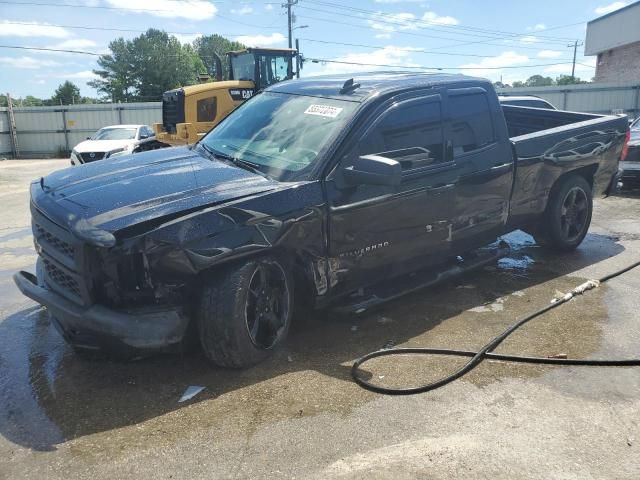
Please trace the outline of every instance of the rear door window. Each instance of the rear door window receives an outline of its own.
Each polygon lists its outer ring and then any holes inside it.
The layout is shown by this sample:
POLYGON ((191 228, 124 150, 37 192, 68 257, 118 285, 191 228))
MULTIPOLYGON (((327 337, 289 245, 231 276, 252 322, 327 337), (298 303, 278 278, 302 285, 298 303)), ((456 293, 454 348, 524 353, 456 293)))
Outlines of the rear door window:
POLYGON ((432 96, 424 99, 409 100, 391 108, 381 115, 381 119, 374 128, 365 137, 360 145, 360 155, 374 154, 393 159, 401 163, 403 170, 409 171, 439 163, 444 160, 442 116, 440 96, 432 96))
POLYGON ((454 91, 450 91, 449 104, 451 116, 451 137, 454 158, 487 146, 495 141, 495 134, 491 112, 488 99, 486 93, 481 92, 477 93, 459 94, 454 91))

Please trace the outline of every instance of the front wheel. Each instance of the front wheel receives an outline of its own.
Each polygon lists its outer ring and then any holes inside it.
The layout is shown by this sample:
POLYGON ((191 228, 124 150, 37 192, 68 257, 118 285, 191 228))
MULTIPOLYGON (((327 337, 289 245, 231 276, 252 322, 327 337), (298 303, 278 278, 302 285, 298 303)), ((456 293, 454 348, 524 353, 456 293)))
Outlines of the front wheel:
POLYGON ((241 265, 230 267, 222 272, 216 272, 206 281, 202 291, 198 310, 197 321, 201 343, 206 356, 215 364, 224 367, 241 368, 256 364, 267 358, 272 351, 284 342, 291 322, 293 302, 293 282, 288 270, 277 260, 271 257, 251 260, 241 265))
POLYGON ((590 225, 593 207, 591 186, 582 176, 573 175, 566 178, 550 196, 546 211, 534 237, 538 243, 559 251, 570 251, 575 249, 583 240, 586 235, 590 225))

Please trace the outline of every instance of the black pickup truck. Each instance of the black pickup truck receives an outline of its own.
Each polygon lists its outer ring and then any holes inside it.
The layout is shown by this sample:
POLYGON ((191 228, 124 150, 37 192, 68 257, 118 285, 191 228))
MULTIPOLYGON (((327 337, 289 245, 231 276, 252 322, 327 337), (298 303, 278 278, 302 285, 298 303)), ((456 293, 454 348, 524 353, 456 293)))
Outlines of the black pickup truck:
POLYGON ((374 73, 298 80, 276 84, 243 104, 194 146, 158 150, 58 171, 31 184, 31 208, 34 239, 39 257, 37 275, 19 271, 13 278, 23 293, 43 305, 66 340, 78 349, 162 349, 181 344, 190 333, 197 334, 207 356, 219 366, 240 367, 259 362, 284 340, 292 318, 294 298, 320 309, 339 302, 360 302, 380 285, 419 270, 433 269, 443 261, 492 242, 500 235, 520 227, 551 248, 568 251, 580 245, 590 225, 593 195, 606 195, 615 183, 628 125, 627 118, 501 105, 490 81, 458 75, 391 73, 374 73))

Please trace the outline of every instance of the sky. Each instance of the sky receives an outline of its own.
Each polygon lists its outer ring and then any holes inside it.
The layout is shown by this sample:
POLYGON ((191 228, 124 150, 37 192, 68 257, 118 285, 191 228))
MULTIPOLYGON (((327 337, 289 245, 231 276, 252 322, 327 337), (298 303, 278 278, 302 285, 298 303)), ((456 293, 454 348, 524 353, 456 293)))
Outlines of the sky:
MULTIPOLYGON (((574 41, 584 42, 587 21, 628 5, 631 1, 591 0, 539 0, 535 2, 494 0, 355 0, 348 2, 337 0, 300 0, 293 8, 295 19, 294 37, 299 38, 302 53, 308 59, 319 59, 305 62, 302 76, 359 71, 440 68, 447 72, 459 72, 510 83, 537 74, 554 77, 570 73, 574 41), (363 64, 388 65, 384 67, 363 64)), ((81 54, 4 48, 10 46, 47 48, 102 53, 108 52, 108 43, 117 37, 132 38, 149 28, 163 29, 174 34, 183 42, 190 42, 199 35, 216 33, 252 46, 287 47, 286 1, 196 0, 1 0, 0 7, 0 92, 9 92, 15 97, 34 96, 48 99, 60 83, 69 80, 77 84, 85 97, 98 95, 86 82, 92 79, 97 57, 81 54)), ((583 57, 584 47, 579 46, 575 75, 587 80, 594 76, 595 57, 583 57)))

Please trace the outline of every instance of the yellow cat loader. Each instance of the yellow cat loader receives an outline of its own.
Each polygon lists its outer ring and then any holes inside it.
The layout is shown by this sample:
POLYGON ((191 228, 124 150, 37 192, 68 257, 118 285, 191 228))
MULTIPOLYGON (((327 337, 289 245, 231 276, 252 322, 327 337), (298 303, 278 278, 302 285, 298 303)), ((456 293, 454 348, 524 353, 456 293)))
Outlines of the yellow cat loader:
POLYGON ((222 64, 220 58, 215 55, 216 69, 216 81, 174 89, 164 93, 162 101, 162 123, 153 124, 157 141, 171 146, 193 144, 244 101, 252 97, 254 93, 270 85, 294 77, 293 62, 298 52, 294 49, 249 48, 227 53, 231 81, 222 81, 222 64))

